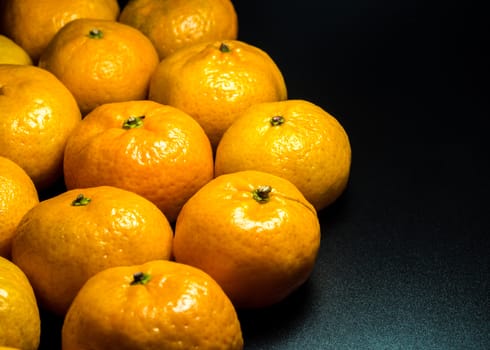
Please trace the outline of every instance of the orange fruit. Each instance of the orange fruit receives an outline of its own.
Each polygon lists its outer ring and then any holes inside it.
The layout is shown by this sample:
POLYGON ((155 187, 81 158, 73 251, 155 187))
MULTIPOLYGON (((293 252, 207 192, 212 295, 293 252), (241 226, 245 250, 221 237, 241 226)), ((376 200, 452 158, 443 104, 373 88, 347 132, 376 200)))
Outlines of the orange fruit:
POLYGON ((2 0, 3 5, 0 5, 0 31, 4 33, 11 38, 27 52, 36 63, 43 51, 57 31, 67 23, 77 18, 95 18, 112 20, 116 20, 120 11, 119 5, 117 0, 72 0, 68 1, 50 0, 24 0, 20 1, 14 0, 2 0))
POLYGON ((19 64, 32 65, 32 61, 30 57, 25 50, 9 38, 3 35, 0 35, 0 64, 19 64))
POLYGON ((67 137, 81 120, 81 114, 76 102, 70 91, 51 73, 38 67, 27 65, 14 65, 0 64, 0 128, 0 155, 11 159, 23 168, 31 178, 39 190, 48 187, 57 181, 62 175, 62 167, 63 153, 67 137))
POLYGON ((18 224, 26 212, 39 203, 39 199, 37 191, 34 184, 31 179, 23 169, 14 162, 7 158, 0 156, 0 256, 10 258, 11 248, 11 241, 18 224))
POLYGON ((166 349, 165 350, 190 349, 243 350, 243 340, 239 321, 235 310, 229 299, 220 287, 209 275, 198 269, 171 261, 150 261, 141 265, 108 268, 90 278, 77 295, 67 313, 62 328, 62 346, 64 350, 86 349, 99 350, 115 349, 126 350, 166 349))
POLYGON ((176 221, 173 251, 176 261, 202 269, 217 281, 230 298, 236 307, 243 308, 264 307, 281 301, 306 281, 313 270, 320 243, 320 225, 315 209, 292 183, 285 179, 268 173, 253 171, 245 171, 218 176, 200 189, 183 207, 176 221))
POLYGON ((288 179, 300 189, 305 197, 318 211, 334 202, 343 192, 347 185, 350 171, 351 159, 351 150, 348 135, 337 119, 320 107, 308 101, 302 100, 289 100, 268 103, 256 104, 245 111, 230 127, 225 133, 216 151, 215 168, 216 175, 245 170, 256 170, 268 172, 288 179))
POLYGON ((40 343, 40 316, 37 301, 32 286, 23 271, 11 261, 0 256, 0 349, 2 345, 5 349, 12 348, 18 348, 24 350, 37 350, 40 343))
POLYGON ((287 95, 286 86, 281 71, 269 55, 259 48, 237 40, 227 40, 196 44, 181 49, 160 62, 150 82, 149 99, 179 108, 191 115, 199 122, 209 137, 213 147, 216 147, 223 133, 244 109, 255 103, 282 100, 286 99, 287 95))
POLYGON ((182 47, 197 43, 216 40, 236 39, 238 34, 238 19, 233 3, 229 0, 132 0, 123 8, 119 17, 119 21, 137 28, 150 38, 157 50, 161 59, 169 55, 182 47))
POLYGON ((39 60, 39 66, 50 71, 60 79, 75 96, 83 115, 87 113, 97 106, 106 103, 146 98, 150 79, 159 61, 158 55, 151 41, 138 30, 130 26, 111 20, 105 20, 84 18, 71 21, 58 31, 44 51, 39 60))
POLYGON ((17 228, 12 243, 12 259, 27 275, 43 307, 54 313, 63 315, 80 288, 90 276, 108 267, 131 264, 137 264, 156 259, 170 259, 173 233, 166 218, 157 207, 144 198, 132 192, 110 186, 101 186, 67 191, 43 201, 26 213, 17 228))
POLYGON ((95 109, 87 115, 70 137, 65 150, 64 167, 64 177, 67 188, 74 188, 107 185, 115 186, 136 192, 156 204, 165 214, 171 223, 175 220, 183 204, 203 185, 213 178, 214 167, 212 151, 209 141, 199 124, 190 116, 176 108, 147 100, 105 104, 95 109))

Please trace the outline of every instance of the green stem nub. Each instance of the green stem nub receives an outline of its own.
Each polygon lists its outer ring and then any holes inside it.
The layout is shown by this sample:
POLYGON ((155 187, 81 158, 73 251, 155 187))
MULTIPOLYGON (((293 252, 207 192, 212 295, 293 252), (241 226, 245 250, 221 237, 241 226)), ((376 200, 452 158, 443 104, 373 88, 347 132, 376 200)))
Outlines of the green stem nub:
POLYGON ((88 37, 92 39, 99 39, 103 38, 103 33, 100 29, 94 28, 89 31, 88 37))
POLYGON ((150 280, 151 278, 150 274, 145 273, 141 272, 138 272, 133 274, 133 280, 130 284, 130 285, 134 285, 139 284, 143 285, 147 284, 150 280))
POLYGON ((71 202, 72 206, 84 206, 88 205, 91 201, 91 199, 87 197, 86 198, 83 194, 79 194, 76 198, 76 199, 71 202))
POLYGON ((268 202, 270 198, 270 194, 272 190, 272 187, 268 185, 263 185, 265 186, 260 186, 252 192, 254 200, 255 200, 260 203, 264 203, 268 202))
POLYGON ((123 129, 129 129, 138 128, 142 126, 143 124, 143 118, 144 120, 145 116, 130 116, 123 124, 123 129))
POLYGON ((277 126, 281 125, 285 122, 285 118, 283 116, 277 115, 279 116, 273 116, 270 121, 271 125, 273 126, 277 126))
POLYGON ((220 51, 224 53, 227 53, 231 51, 230 47, 224 43, 221 43, 221 44, 219 48, 220 51))

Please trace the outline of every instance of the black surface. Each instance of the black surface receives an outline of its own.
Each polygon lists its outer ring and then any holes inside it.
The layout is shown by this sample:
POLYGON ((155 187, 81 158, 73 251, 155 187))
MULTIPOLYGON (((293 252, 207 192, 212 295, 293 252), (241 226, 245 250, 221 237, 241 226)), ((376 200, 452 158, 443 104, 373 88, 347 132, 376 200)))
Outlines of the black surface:
MULTIPOLYGON (((353 152, 352 172, 348 189, 335 204, 319 213, 322 226, 322 247, 312 278, 283 303, 267 309, 239 312, 247 350, 332 349, 490 349, 489 256, 489 159, 486 147, 488 108, 488 56, 484 55, 489 31, 485 12, 470 1, 417 1, 359 0, 325 1, 234 0, 240 23, 240 39, 263 49, 276 61, 284 74, 291 98, 306 99, 319 105, 337 117, 349 134, 353 152)), ((59 349, 59 319, 44 314, 42 349, 59 349)))

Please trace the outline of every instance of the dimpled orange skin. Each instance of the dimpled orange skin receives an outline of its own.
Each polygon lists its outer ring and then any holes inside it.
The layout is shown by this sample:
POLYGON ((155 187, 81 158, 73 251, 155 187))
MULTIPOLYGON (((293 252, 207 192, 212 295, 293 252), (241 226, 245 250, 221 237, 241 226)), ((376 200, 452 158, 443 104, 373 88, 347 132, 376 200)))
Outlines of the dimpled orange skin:
POLYGON ((244 171, 217 177, 207 184, 185 204, 176 222, 173 252, 176 261, 200 268, 216 280, 238 308, 255 308, 268 306, 284 299, 307 280, 313 269, 320 243, 320 224, 315 210, 294 185, 284 179, 271 174, 254 171, 244 171), (253 191, 263 186, 271 186, 270 198, 267 202, 261 203, 254 199, 253 191))
POLYGON ((180 350, 190 349, 239 350, 243 349, 243 340, 239 322, 233 305, 216 282, 202 271, 189 266, 170 261, 153 261, 142 265, 111 268, 101 272, 89 280, 76 297, 65 318, 62 330, 62 350, 149 350, 153 349, 180 350), (137 273, 142 273, 151 277, 147 283, 131 285, 137 273))
POLYGON ((65 184, 69 188, 103 185, 111 185, 136 192, 156 204, 165 214, 171 223, 175 220, 183 204, 203 185, 213 178, 214 172, 213 155, 209 141, 199 124, 191 117, 178 109, 151 101, 145 100, 102 105, 87 116, 69 138, 65 151, 64 166, 65 184), (132 116, 145 116, 140 128, 123 129, 123 123, 132 116))
POLYGON ((39 190, 48 187, 57 181, 62 175, 62 167, 63 153, 67 137, 81 120, 81 114, 73 95, 53 74, 35 66, 0 64, 0 155, 11 159, 23 168, 31 178, 39 190))
POLYGON ((216 175, 244 170, 260 170, 281 176, 288 179, 300 189, 308 201, 313 204, 318 211, 333 203, 343 192, 347 185, 350 171, 351 159, 351 150, 348 136, 338 120, 320 107, 306 100, 289 100, 255 105, 244 112, 225 133, 216 151, 215 168, 216 175), (271 125, 271 119, 281 117, 285 119, 277 126, 271 125))
POLYGON ((11 241, 17 226, 25 213, 30 209, 39 203, 39 199, 37 191, 33 182, 24 170, 18 165, 9 159, 4 157, 0 156, 0 256, 10 258, 11 248, 11 241))
POLYGON ((179 108, 191 115, 199 122, 206 132, 215 149, 223 133, 231 124, 246 108, 255 103, 282 100, 286 99, 287 95, 286 85, 281 72, 276 64, 268 54, 259 48, 237 40, 226 40, 196 44, 182 49, 162 60, 158 66, 150 82, 149 99, 179 108))
POLYGON ((88 17, 111 20, 116 20, 120 11, 117 0, 72 0, 68 1, 50 0, 24 0, 20 1, 16 0, 2 0, 4 8, 1 8, 1 18, 0 23, 1 31, 11 38, 27 51, 31 58, 36 62, 56 32, 67 23, 77 18, 86 18, 88 17))
POLYGON ((25 50, 9 38, 5 36, 0 34, 0 64, 16 64, 31 65, 33 64, 32 60, 25 50))
POLYGON ((56 34, 39 59, 39 66, 53 73, 65 84, 75 97, 83 115, 100 105, 105 103, 143 99, 147 97, 149 81, 159 61, 157 52, 150 40, 138 30, 130 26, 115 21, 83 18, 74 20, 66 25, 56 34))
POLYGON ((109 186, 101 186, 67 191, 42 202, 28 212, 20 222, 12 242, 12 259, 27 275, 40 302, 46 309, 60 315, 64 314, 78 291, 90 276, 108 267, 131 264, 137 264, 156 259, 170 259, 173 231, 165 217, 151 202, 131 192, 109 186), (72 204, 80 194, 91 200, 88 204, 76 206, 72 204))
POLYGON ((39 310, 34 292, 30 283, 26 276, 21 269, 9 260, 0 256, 0 339, 0 343, 6 350, 9 347, 18 348, 24 350, 37 350, 40 342, 41 323, 39 310))
POLYGON ((236 39, 238 34, 238 18, 232 2, 227 0, 137 0, 129 2, 123 9, 119 17, 119 21, 137 28, 150 38, 162 59, 181 48, 195 43, 215 40, 236 39))

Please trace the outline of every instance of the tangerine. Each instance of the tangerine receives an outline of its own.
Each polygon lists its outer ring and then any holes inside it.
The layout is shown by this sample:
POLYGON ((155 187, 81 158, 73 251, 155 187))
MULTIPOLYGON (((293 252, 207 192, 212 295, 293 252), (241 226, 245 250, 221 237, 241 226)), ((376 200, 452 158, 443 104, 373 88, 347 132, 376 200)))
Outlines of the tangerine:
POLYGON ((73 94, 77 101, 83 116, 99 105, 106 103, 125 101, 146 98, 150 79, 159 61, 157 52, 150 40, 138 30, 130 26, 111 20, 104 20, 89 18, 84 18, 71 21, 58 31, 44 51, 39 60, 39 66, 51 72, 58 77, 73 94))
POLYGON ((149 99, 176 107, 184 111, 196 119, 204 129, 215 149, 223 133, 244 110, 255 103, 281 100, 286 99, 287 95, 286 85, 280 69, 270 56, 264 51, 257 47, 238 40, 223 40, 196 44, 180 49, 160 62, 150 81, 149 94, 149 99))
POLYGON ((62 329, 62 345, 64 350, 86 349, 99 350, 115 349, 122 350, 131 350, 164 349, 168 350, 189 349, 242 350, 243 340, 239 321, 234 307, 219 285, 206 273, 190 266, 170 261, 157 260, 138 265, 109 268, 90 278, 75 298, 65 318, 62 329))
POLYGON ((14 162, 7 158, 0 156, 0 256, 10 258, 11 252, 11 242, 17 226, 26 212, 39 203, 39 197, 34 184, 31 179, 24 170, 14 162))
POLYGON ((40 302, 44 308, 58 315, 64 315, 81 286, 94 274, 109 267, 122 265, 137 264, 156 259, 170 259, 171 253, 173 231, 164 215, 153 203, 132 192, 109 186, 100 186, 67 191, 43 201, 26 213, 17 228, 12 243, 12 261, 22 269, 30 280, 40 302))
POLYGON ((237 308, 253 308, 269 306, 284 299, 306 281, 312 272, 320 244, 320 225, 315 209, 291 182, 278 176, 258 171, 243 171, 218 176, 201 188, 183 207, 176 222, 173 249, 175 261, 202 269, 219 283, 237 308))
POLYGON ((179 109, 147 100, 142 100, 107 104, 100 106, 87 115, 72 134, 67 143, 64 159, 64 178, 68 189, 104 185, 110 185, 126 189, 139 194, 156 204, 165 214, 171 223, 175 220, 183 204, 203 185, 213 178, 214 164, 210 142, 200 125, 191 117, 179 109))
POLYGON ((127 3, 122 10, 118 21, 132 26, 140 30, 148 36, 158 51, 160 60, 183 47, 197 43, 215 40, 236 39, 238 34, 238 19, 233 3, 229 0, 134 0, 127 3))
POLYGON ((0 256, 0 340, 0 344, 6 348, 18 348, 24 350, 37 350, 40 343, 41 322, 38 305, 36 299, 32 286, 23 271, 11 261, 0 256))
POLYGON ((68 136, 81 120, 81 113, 73 96, 66 86, 48 71, 32 65, 18 65, 0 64, 0 155, 11 159, 23 168, 34 182, 38 190, 48 188, 60 179, 63 173, 62 169, 63 153, 68 136))
POLYGON ((0 11, 0 31, 4 33, 11 38, 28 53, 34 62, 37 62, 42 53, 53 37, 64 25, 73 20, 79 18, 94 18, 112 20, 116 20, 120 12, 119 4, 117 0, 72 0, 68 1, 50 0, 45 0, 41 1, 35 0, 3 0, 0 4, 0 11))
POLYGON ((333 203, 344 192, 349 179, 351 160, 351 149, 348 135, 338 120, 319 106, 305 100, 287 100, 275 102, 256 104, 248 109, 226 130, 216 151, 215 168, 216 175, 245 170, 259 170, 283 177, 295 184, 309 202, 313 204, 318 211, 333 203))

